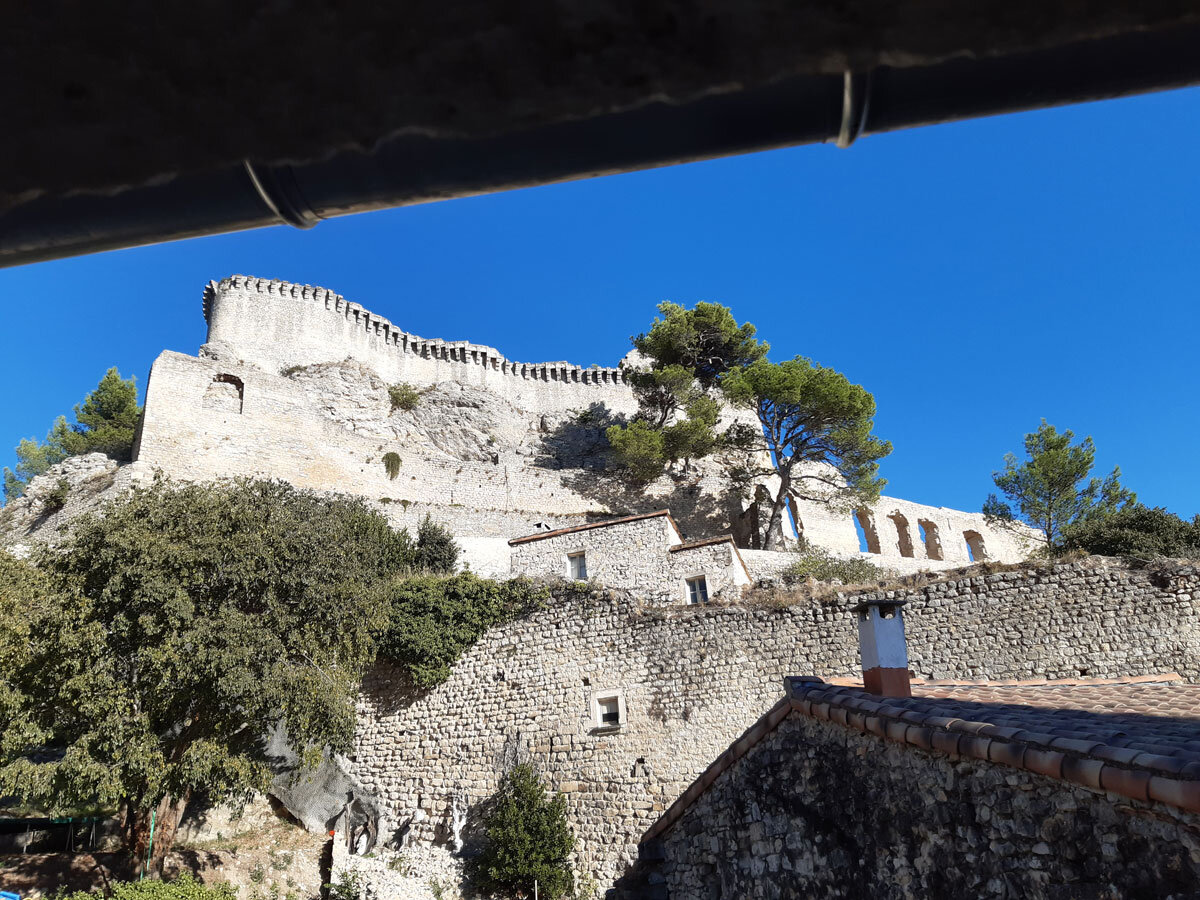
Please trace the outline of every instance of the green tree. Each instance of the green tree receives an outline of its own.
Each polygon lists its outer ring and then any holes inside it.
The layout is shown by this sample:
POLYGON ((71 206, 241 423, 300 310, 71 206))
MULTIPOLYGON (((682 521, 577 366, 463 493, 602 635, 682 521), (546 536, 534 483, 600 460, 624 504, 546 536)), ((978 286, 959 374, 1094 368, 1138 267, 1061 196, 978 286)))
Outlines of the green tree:
POLYGON ((762 430, 737 426, 728 434, 730 444, 747 452, 750 461, 741 476, 748 480, 775 475, 779 478, 763 542, 764 549, 774 549, 788 496, 849 505, 865 504, 877 499, 885 481, 878 474, 878 461, 891 452, 891 444, 872 435, 875 401, 871 394, 832 368, 822 367, 801 356, 778 364, 762 358, 744 367, 730 370, 721 378, 721 386, 732 403, 754 410, 762 430), (765 458, 772 464, 756 465, 752 460, 765 458))
POLYGON ((663 303, 649 331, 631 338, 636 349, 648 363, 648 368, 631 372, 630 381, 639 405, 639 416, 627 426, 615 425, 606 434, 618 460, 637 481, 649 481, 661 475, 667 466, 704 457, 718 445, 717 426, 722 405, 712 393, 723 373, 762 358, 769 346, 755 338, 756 330, 751 323, 738 324, 727 306, 701 302, 691 309, 672 303, 663 303))
POLYGON ((718 304, 699 302, 692 310, 671 302, 664 302, 657 307, 662 317, 656 317, 649 331, 631 338, 634 347, 659 370, 677 366, 688 372, 705 388, 713 388, 726 370, 744 367, 764 357, 769 350, 769 345, 756 339, 756 328, 749 322, 738 325, 729 308, 718 304))
POLYGON ((4 491, 6 502, 22 496, 29 481, 69 456, 100 452, 122 461, 130 458, 141 408, 137 403, 137 390, 134 378, 122 379, 114 366, 108 370, 94 390, 75 409, 76 425, 69 426, 65 417, 58 416, 42 444, 34 439, 22 439, 16 449, 17 462, 16 471, 4 468, 4 491))
POLYGON ((418 526, 417 539, 414 549, 412 568, 418 572, 441 573, 449 573, 454 571, 461 551, 452 534, 446 527, 432 520, 427 513, 418 526))
POLYGON ((1103 516, 1136 502, 1136 495, 1120 485, 1120 470, 1118 466, 1104 479, 1088 478, 1094 466, 1095 448, 1090 436, 1073 445, 1074 433, 1069 430, 1060 433, 1043 419, 1037 431, 1025 435, 1025 460, 1021 461, 1012 453, 1005 454, 1004 469, 993 473, 993 480, 1006 499, 990 493, 983 506, 983 512, 993 524, 1010 525, 1019 521, 1042 531, 1046 550, 1053 550, 1061 544, 1064 528, 1078 522, 1103 516))
POLYGON ((517 764, 505 775, 491 808, 485 817, 486 844, 477 862, 480 878, 488 888, 533 897, 536 881, 538 896, 551 900, 564 896, 572 889, 573 879, 570 857, 575 842, 574 835, 566 819, 566 800, 560 792, 548 798, 546 789, 534 768, 527 764, 517 764))
POLYGON ((9 562, 0 582, 3 591, 0 682, 0 794, 47 806, 53 814, 92 803, 122 808, 132 851, 145 860, 151 816, 155 816, 154 865, 171 846, 180 816, 193 795, 224 802, 267 787, 271 777, 263 736, 277 723, 307 760, 318 758, 323 748, 344 752, 352 740, 359 675, 374 656, 375 636, 387 626, 385 583, 412 566, 412 541, 357 499, 316 495, 279 482, 245 481, 177 486, 161 480, 107 505, 101 516, 85 516, 59 552, 43 552, 38 575, 9 562), (35 764, 26 754, 33 747, 60 747, 62 759, 35 764))
POLYGON ((1061 546, 1062 551, 1080 550, 1092 554, 1111 556, 1131 556, 1141 558, 1166 557, 1200 559, 1200 516, 1194 517, 1190 522, 1162 508, 1148 508, 1139 504, 1133 504, 1106 515, 1086 518, 1063 527, 1061 546))

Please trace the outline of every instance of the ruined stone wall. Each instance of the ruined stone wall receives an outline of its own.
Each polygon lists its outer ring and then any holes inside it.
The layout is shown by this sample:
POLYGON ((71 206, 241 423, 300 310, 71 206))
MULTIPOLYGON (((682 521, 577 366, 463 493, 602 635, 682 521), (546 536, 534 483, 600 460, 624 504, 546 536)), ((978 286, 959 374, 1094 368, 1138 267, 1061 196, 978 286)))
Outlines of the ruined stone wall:
MULTIPOLYGON (((413 691, 399 672, 381 664, 367 679, 360 704, 353 772, 382 801, 395 827, 408 826, 410 841, 447 841, 453 797, 460 796, 474 808, 493 793, 503 768, 517 756, 533 760, 566 795, 583 869, 609 884, 633 861, 638 837, 720 753, 779 699, 782 678, 789 675, 850 676, 860 672, 856 624, 850 610, 866 594, 785 606, 676 606, 653 609, 620 597, 566 601, 485 635, 455 666, 449 681, 427 692, 413 691), (619 732, 596 731, 591 706, 596 692, 621 691, 628 722, 619 732)), ((905 599, 911 666, 919 676, 943 678, 1115 677, 1176 671, 1191 681, 1200 678, 1200 577, 1191 565, 1160 572, 1133 570, 1115 561, 1095 559, 1072 565, 955 578, 891 597, 905 599)))
POLYGON ((729 591, 731 599, 737 599, 736 589, 749 583, 749 578, 732 544, 728 541, 672 550, 683 546, 675 528, 666 516, 656 516, 519 543, 512 547, 511 568, 513 573, 535 577, 569 577, 568 554, 585 554, 588 579, 595 584, 630 592, 649 603, 667 605, 687 602, 686 579, 704 575, 710 600, 719 600, 729 591))
POLYGON ((715 781, 661 840, 663 860, 654 867, 667 890, 644 894, 667 900, 719 897, 800 898, 1057 897, 1194 897, 1200 890, 1200 817, 1163 804, 1119 799, 1032 773, 976 760, 951 758, 794 713, 715 781))

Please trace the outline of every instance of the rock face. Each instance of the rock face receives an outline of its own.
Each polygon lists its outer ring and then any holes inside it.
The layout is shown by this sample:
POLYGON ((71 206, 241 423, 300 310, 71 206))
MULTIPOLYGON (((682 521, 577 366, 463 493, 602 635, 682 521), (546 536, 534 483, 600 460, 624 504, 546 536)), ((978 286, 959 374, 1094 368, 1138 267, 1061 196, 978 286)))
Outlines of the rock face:
POLYGON ((130 483, 125 467, 102 453, 93 453, 65 459, 29 482, 23 496, 7 504, 0 512, 0 545, 7 545, 10 552, 25 554, 34 540, 53 544, 63 537, 65 526, 79 514, 98 508, 103 501, 116 495, 130 483))

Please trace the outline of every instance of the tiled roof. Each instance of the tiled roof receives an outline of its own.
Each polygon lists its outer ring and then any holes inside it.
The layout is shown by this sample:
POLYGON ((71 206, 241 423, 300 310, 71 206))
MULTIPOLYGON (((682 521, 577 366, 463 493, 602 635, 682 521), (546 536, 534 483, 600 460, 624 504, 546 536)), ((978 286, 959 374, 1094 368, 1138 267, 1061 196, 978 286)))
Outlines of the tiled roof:
POLYGON ((721 755, 648 831, 642 840, 653 839, 669 829, 721 774, 792 713, 809 716, 925 750, 994 763, 1143 801, 1152 800, 1200 813, 1200 685, 1184 684, 1176 674, 1117 679, 986 682, 914 682, 912 698, 883 697, 866 692, 860 685, 831 684, 810 676, 784 679, 788 695, 721 755))
POLYGON ((627 516, 608 520, 531 534, 510 539, 507 543, 511 546, 593 529, 602 528, 662 516, 666 516, 676 533, 680 534, 678 526, 672 517, 669 508, 652 512, 627 516))

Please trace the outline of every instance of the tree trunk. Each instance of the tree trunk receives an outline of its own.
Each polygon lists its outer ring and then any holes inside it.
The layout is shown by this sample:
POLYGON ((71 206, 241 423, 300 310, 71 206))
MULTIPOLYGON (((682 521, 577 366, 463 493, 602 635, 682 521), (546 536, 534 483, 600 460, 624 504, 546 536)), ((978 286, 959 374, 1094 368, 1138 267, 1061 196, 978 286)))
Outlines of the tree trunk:
POLYGON ((131 848, 139 866, 146 864, 149 853, 149 864, 145 872, 151 875, 161 875, 163 860, 172 847, 189 798, 186 794, 183 798, 165 797, 154 807, 137 809, 132 815, 131 848), (152 812, 153 816, 153 834, 151 846, 151 834, 152 812))
POLYGON ((762 546, 764 550, 775 550, 777 535, 782 536, 782 516, 790 484, 790 479, 781 475, 781 481, 779 489, 773 502, 770 516, 763 539, 762 546))

